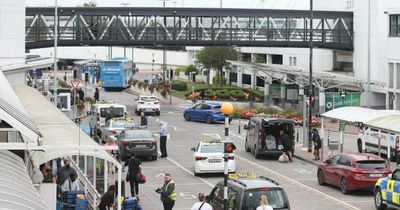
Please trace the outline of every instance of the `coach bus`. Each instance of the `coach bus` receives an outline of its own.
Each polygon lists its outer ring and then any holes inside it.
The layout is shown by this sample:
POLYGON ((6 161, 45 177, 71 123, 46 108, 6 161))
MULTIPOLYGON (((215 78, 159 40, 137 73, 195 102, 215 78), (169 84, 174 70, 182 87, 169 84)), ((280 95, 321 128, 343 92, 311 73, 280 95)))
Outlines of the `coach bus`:
POLYGON ((105 90, 113 88, 118 88, 123 89, 128 87, 129 85, 129 81, 134 78, 133 77, 133 76, 136 72, 135 63, 134 65, 133 61, 126 58, 115 58, 111 60, 102 61, 101 64, 101 71, 100 75, 101 83, 102 86, 105 90))

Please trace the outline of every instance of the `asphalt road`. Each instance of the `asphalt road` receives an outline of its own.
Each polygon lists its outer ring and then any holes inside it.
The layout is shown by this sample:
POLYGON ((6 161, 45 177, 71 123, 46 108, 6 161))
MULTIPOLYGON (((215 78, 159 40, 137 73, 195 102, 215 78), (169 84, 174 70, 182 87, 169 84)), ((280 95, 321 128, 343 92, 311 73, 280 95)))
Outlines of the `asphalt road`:
MULTIPOLYGON (((158 194, 153 190, 162 186, 164 173, 171 173, 176 183, 177 191, 177 201, 174 209, 190 209, 193 203, 197 201, 197 193, 202 192, 208 194, 212 189, 215 184, 223 180, 222 174, 201 176, 196 178, 193 174, 194 166, 193 152, 189 149, 193 147, 202 139, 215 135, 223 136, 224 124, 209 124, 194 122, 188 122, 184 120, 182 115, 183 107, 190 106, 190 104, 183 104, 178 106, 162 105, 162 112, 160 117, 149 117, 149 130, 158 131, 158 122, 161 120, 166 121, 170 127, 171 139, 167 141, 168 158, 160 158, 156 161, 147 160, 143 160, 143 172, 147 178, 147 183, 140 186, 140 193, 141 203, 144 209, 155 210, 162 209, 158 194)), ((231 138, 237 146, 236 157, 236 167, 237 172, 254 172, 258 175, 262 175, 271 178, 280 183, 287 192, 292 209, 297 210, 336 210, 349 209, 374 210, 373 197, 372 192, 359 191, 346 195, 341 194, 339 190, 333 187, 327 186, 319 186, 316 177, 317 166, 295 159, 293 163, 283 164, 274 159, 264 159, 256 160, 252 154, 244 152, 244 134, 237 134, 237 122, 234 122, 231 127, 231 138)), ((105 92, 101 91, 100 95, 101 99, 111 100, 128 105, 128 110, 131 114, 133 109, 133 101, 136 97, 124 91, 105 92)), ((126 192, 129 196, 129 187, 126 183, 126 192)), ((87 93, 91 94, 91 88, 89 88, 87 93)), ((136 117, 135 122, 140 120, 136 117)))

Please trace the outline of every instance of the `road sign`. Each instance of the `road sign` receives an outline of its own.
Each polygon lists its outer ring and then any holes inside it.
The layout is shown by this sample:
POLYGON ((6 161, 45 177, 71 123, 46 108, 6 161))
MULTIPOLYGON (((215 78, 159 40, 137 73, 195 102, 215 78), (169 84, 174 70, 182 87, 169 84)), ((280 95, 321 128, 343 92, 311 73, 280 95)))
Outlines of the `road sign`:
POLYGON ((79 83, 79 80, 71 80, 71 84, 73 88, 77 88, 79 83))
POLYGON ((346 125, 344 121, 339 121, 339 131, 344 131, 345 129, 345 125, 346 125))

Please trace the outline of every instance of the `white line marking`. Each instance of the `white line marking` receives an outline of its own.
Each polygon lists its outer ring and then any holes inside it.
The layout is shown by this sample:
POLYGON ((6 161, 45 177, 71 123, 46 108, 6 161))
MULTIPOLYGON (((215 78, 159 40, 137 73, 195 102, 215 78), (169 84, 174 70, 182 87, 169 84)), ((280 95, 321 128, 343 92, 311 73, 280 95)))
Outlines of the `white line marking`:
POLYGON ((283 175, 277 172, 253 162, 236 154, 236 157, 245 161, 252 165, 276 175, 277 176, 287 180, 287 181, 292 182, 292 183, 309 190, 324 197, 336 202, 336 203, 345 207, 349 209, 360 210, 360 209, 349 204, 322 192, 318 190, 308 186, 300 182, 283 175))
POLYGON ((245 138, 236 134, 230 134, 231 135, 242 139, 246 139, 245 138))

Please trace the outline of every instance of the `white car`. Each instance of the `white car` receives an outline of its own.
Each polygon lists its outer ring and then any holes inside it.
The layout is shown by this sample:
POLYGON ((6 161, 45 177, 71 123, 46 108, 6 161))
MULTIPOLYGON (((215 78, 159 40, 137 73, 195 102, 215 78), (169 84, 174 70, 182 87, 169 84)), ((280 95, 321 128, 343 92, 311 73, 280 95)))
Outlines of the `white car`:
MULTIPOLYGON (((213 140, 204 140, 200 142, 197 146, 191 149, 194 153, 195 166, 194 171, 195 176, 198 176, 199 174, 212 173, 224 173, 224 142, 221 140, 215 139, 213 140)), ((228 159, 228 172, 235 172, 236 167, 235 166, 235 154, 229 154, 228 159)))
POLYGON ((134 100, 136 101, 135 108, 135 113, 139 116, 141 112, 148 113, 153 113, 158 116, 160 116, 160 104, 158 98, 155 96, 144 96, 140 95, 138 99, 134 100))
POLYGON ((136 126, 135 125, 134 121, 130 118, 113 118, 106 122, 106 124, 104 126, 100 127, 101 141, 102 139, 103 143, 106 142, 110 138, 116 141, 116 136, 120 134, 122 131, 132 129, 136 126))

